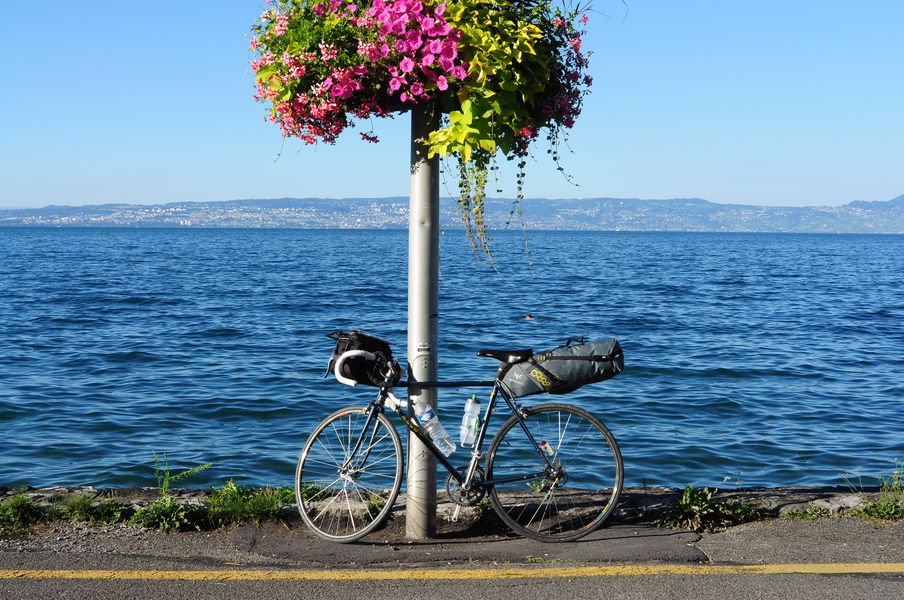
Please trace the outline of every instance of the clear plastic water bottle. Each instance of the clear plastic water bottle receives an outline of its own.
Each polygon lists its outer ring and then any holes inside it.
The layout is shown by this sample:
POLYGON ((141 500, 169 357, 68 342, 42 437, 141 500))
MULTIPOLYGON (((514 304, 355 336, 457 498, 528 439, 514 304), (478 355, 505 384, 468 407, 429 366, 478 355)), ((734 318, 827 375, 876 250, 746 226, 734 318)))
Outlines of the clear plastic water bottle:
POLYGON ((414 407, 417 420, 419 427, 427 432, 440 451, 446 456, 450 455, 455 451, 456 446, 440 421, 437 414, 433 408, 423 402, 415 402, 414 407))
POLYGON ((480 402, 476 395, 472 395, 466 402, 460 430, 460 442, 463 447, 470 447, 474 445, 477 432, 479 428, 481 420, 480 413, 480 402))

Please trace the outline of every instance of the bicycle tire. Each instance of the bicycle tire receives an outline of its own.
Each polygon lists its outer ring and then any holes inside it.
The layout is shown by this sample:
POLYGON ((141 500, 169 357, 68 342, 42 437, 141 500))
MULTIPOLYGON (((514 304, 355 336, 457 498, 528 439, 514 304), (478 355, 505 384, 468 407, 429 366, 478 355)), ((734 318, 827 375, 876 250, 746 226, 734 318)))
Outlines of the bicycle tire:
POLYGON ((512 530, 526 537, 545 542, 567 542, 583 537, 598 528, 614 511, 623 485, 623 460, 615 438, 602 422, 588 411, 567 404, 549 403, 524 409, 525 424, 538 444, 546 441, 548 458, 556 468, 549 469, 519 423, 518 417, 513 416, 503 424, 491 443, 486 462, 486 478, 491 505, 499 516, 512 530))
POLYGON ((368 423, 368 408, 363 406, 351 406, 336 411, 321 421, 306 442, 299 457, 295 479, 296 498, 299 512, 306 526, 317 536, 328 541, 344 543, 357 541, 380 526, 390 514, 401 487, 403 470, 403 452, 399 434, 386 416, 381 411, 375 414, 370 427, 377 427, 372 444, 369 431, 365 436, 355 458, 348 469, 343 472, 342 466, 354 449, 362 430, 368 423))

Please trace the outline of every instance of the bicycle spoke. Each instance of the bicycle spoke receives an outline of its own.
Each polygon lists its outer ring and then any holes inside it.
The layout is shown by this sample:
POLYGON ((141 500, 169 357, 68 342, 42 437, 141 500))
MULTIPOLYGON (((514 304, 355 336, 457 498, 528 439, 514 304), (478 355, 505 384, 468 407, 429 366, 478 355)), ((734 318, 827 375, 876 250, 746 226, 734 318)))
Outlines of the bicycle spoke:
POLYGON ((296 493, 300 513, 307 526, 317 535, 326 539, 343 542, 359 539, 381 524, 388 516, 400 488, 402 475, 402 449, 398 434, 383 414, 377 414, 370 418, 365 407, 354 407, 338 411, 323 421, 308 440, 300 457, 296 474, 296 493))
POLYGON ((503 520, 517 532, 544 541, 564 541, 576 539, 597 527, 613 509, 622 485, 621 457, 614 439, 602 423, 584 410, 561 404, 549 404, 527 409, 524 422, 530 432, 530 438, 515 416, 501 427, 488 452, 487 478, 491 485, 490 498, 494 508, 503 520), (535 477, 526 477, 530 473, 542 473, 535 477))

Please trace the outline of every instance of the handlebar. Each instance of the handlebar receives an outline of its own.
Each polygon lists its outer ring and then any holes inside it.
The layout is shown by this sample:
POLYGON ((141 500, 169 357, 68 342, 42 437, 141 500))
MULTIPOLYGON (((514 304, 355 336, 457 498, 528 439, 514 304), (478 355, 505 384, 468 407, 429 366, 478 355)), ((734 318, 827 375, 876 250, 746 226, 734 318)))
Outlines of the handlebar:
POLYGON ((340 375, 343 364, 347 359, 357 357, 362 357, 368 360, 374 360, 377 358, 373 353, 362 350, 352 350, 343 353, 336 361, 334 369, 334 375, 339 382, 353 387, 358 385, 358 382, 352 379, 340 375))

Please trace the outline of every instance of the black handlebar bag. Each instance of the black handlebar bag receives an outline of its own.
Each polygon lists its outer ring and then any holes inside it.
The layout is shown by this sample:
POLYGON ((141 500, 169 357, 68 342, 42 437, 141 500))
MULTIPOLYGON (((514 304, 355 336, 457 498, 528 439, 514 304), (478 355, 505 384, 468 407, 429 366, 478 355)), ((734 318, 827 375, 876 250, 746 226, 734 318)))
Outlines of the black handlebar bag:
POLYGON ((612 338, 591 343, 559 347, 555 349, 534 354, 527 361, 512 365, 504 376, 501 383, 504 390, 511 398, 516 398, 539 393, 564 394, 575 390, 584 385, 612 378, 624 369, 624 354, 617 340, 612 338))
POLYGON ((358 330, 338 330, 326 335, 337 342, 329 362, 327 375, 333 372, 336 362, 343 353, 353 350, 361 350, 369 352, 375 355, 375 361, 359 356, 346 359, 343 363, 341 375, 363 385, 380 387, 394 383, 401 375, 399 368, 393 359, 389 341, 358 330))

